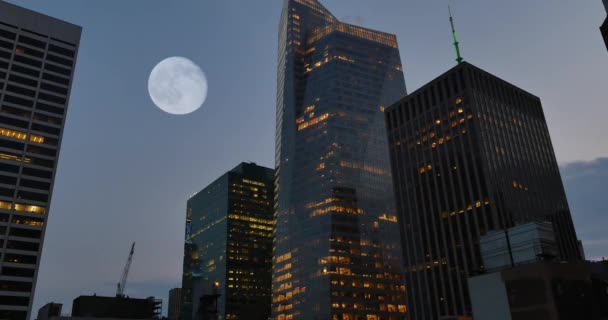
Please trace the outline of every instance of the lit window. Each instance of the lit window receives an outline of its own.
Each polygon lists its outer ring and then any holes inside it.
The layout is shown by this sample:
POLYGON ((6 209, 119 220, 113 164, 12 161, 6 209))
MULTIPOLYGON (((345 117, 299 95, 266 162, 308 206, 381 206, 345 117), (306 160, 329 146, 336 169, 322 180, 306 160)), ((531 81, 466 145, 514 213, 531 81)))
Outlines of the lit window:
POLYGON ((26 157, 22 159, 22 158, 17 156, 3 153, 0 153, 0 159, 10 160, 15 161, 29 163, 31 163, 31 159, 26 157))
POLYGON ((28 205, 19 203, 15 203, 14 208, 17 211, 35 213, 40 214, 44 214, 46 211, 44 207, 37 206, 33 205, 28 205))
MULTIPOLYGON (((26 140, 27 134, 24 132, 8 129, 4 128, 0 128, 0 135, 3 136, 17 139, 22 140, 26 140)), ((29 140, 32 142, 40 143, 44 143, 44 137, 36 135, 30 134, 30 136, 29 140)))
POLYGON ((301 123, 298 127, 298 131, 308 128, 310 126, 315 125, 328 119, 330 114, 326 113, 325 114, 305 122, 301 123))
POLYGON ((0 201, 0 209, 4 209, 9 210, 11 209, 11 203, 2 201, 0 201))

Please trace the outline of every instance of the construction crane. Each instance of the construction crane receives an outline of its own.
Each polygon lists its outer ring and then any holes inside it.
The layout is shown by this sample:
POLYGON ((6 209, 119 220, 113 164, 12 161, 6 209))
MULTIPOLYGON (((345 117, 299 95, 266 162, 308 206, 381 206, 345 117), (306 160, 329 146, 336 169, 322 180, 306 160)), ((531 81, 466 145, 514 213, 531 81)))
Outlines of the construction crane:
POLYGON ((124 297, 124 291, 131 263, 133 258, 135 242, 133 242, 127 261, 125 266, 123 272, 120 282, 117 285, 116 297, 124 297))

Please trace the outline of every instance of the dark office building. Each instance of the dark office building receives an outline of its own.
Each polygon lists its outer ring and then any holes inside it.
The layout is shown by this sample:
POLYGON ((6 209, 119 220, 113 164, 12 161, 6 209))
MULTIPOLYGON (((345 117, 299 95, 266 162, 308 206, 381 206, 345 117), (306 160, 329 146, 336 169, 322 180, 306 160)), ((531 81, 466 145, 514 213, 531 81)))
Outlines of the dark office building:
POLYGON ((178 320, 180 316, 181 300, 181 288, 174 288, 169 291, 168 312, 168 319, 171 320, 178 320))
MULTIPOLYGON (((600 28, 600 30, 607 48, 608 50, 608 15, 604 21, 604 22, 600 28)), ((608 14, 608 0, 603 0, 603 2, 607 12, 608 14)))
POLYGON ((40 308, 36 320, 48 320, 57 319, 61 316, 62 304, 54 303, 47 303, 47 304, 40 308))
POLYGON ((4 2, 0 1, 0 300, 0 319, 29 319, 46 224, 65 119, 81 32, 81 27, 4 2))
POLYGON ((597 320, 607 319, 599 313, 601 305, 593 291, 589 267, 583 262, 564 263, 546 262, 538 263, 522 265, 497 272, 476 276, 469 279, 469 285, 475 320, 570 320, 574 319, 597 320))
POLYGON ((225 174, 188 200, 187 205, 186 239, 183 270, 181 319, 187 320, 194 319, 197 314, 208 311, 208 305, 201 304, 201 292, 212 289, 218 294, 217 305, 218 312, 222 319, 247 320, 267 320, 270 312, 270 294, 272 259, 273 200, 273 170, 250 163, 242 163, 225 174))
POLYGON ((395 211, 383 109, 406 93, 396 36, 341 22, 316 0, 285 0, 281 18, 279 36, 276 147, 276 231, 273 274, 273 318, 278 319, 404 319, 406 310, 402 277, 399 231, 395 211))
POLYGON ((81 296, 80 296, 74 300, 72 307, 72 317, 75 318, 79 317, 100 318, 131 319, 156 319, 160 316, 162 307, 162 301, 151 297, 144 299, 138 299, 126 297, 81 296))
POLYGON ((552 225, 547 222, 542 223, 534 222, 503 230, 489 232, 480 238, 481 255, 486 273, 472 276, 468 280, 468 288, 475 320, 519 320, 538 319, 551 320, 568 319, 603 320, 608 319, 608 262, 588 262, 579 261, 567 263, 554 261, 556 246, 552 225))
POLYGON ((608 318, 608 260, 604 260, 600 261, 587 261, 587 265, 590 271, 592 284, 592 294, 594 301, 593 303, 595 314, 604 320, 608 318))
POLYGON ((580 259, 579 247, 540 99, 466 62, 455 67, 390 107, 386 114, 397 207, 401 223, 409 312, 412 319, 451 319, 458 316, 467 317, 471 315, 471 306, 466 283, 468 277, 484 270, 479 247, 479 237, 491 230, 504 229, 529 222, 548 221, 552 224, 560 260, 576 261, 580 259))

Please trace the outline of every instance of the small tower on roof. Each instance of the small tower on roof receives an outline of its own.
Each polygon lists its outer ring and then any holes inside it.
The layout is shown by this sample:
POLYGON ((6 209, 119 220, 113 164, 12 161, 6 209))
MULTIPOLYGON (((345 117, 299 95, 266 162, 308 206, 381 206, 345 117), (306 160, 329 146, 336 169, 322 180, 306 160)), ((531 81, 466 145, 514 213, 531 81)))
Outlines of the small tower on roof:
POLYGON ((451 7, 452 6, 448 5, 449 14, 449 18, 453 37, 454 43, 453 42, 455 49, 457 58, 456 59, 457 63, 459 64, 463 62, 463 58, 462 58, 457 37, 457 35, 454 24, 454 20, 452 14, 451 7))

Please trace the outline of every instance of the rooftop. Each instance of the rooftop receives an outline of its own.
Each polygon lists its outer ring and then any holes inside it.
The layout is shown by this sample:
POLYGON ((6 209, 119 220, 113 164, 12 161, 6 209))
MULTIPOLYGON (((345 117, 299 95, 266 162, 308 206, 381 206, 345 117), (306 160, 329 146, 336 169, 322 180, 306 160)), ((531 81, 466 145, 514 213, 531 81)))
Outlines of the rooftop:
POLYGON ((41 13, 12 4, 4 1, 0 1, 0 15, 4 24, 15 28, 18 26, 28 31, 56 38, 60 40, 75 44, 79 43, 82 30, 82 27, 41 13))

